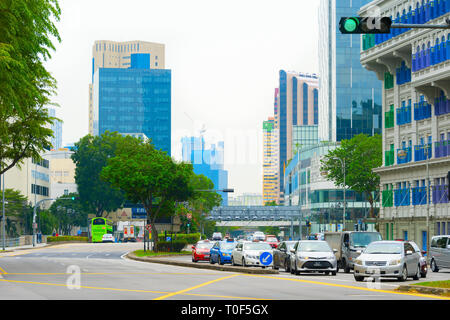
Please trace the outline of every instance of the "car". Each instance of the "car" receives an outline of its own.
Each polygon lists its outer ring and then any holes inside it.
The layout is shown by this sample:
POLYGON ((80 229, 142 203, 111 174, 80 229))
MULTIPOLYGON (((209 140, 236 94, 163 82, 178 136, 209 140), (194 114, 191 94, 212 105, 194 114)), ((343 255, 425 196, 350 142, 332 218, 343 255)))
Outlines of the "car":
POLYGON ((229 239, 225 241, 216 241, 210 250, 210 254, 209 261, 212 264, 218 263, 222 265, 226 263, 231 263, 231 254, 237 243, 233 239, 229 239))
POLYGON ((220 241, 223 238, 221 233, 219 232, 214 232, 212 236, 212 240, 220 241))
POLYGON ((241 265, 245 267, 250 266, 269 267, 273 266, 273 249, 268 243, 264 242, 241 242, 243 243, 238 243, 232 252, 231 261, 232 265, 241 265))
POLYGON ((369 244, 361 254, 355 259, 354 268, 354 277, 356 281, 363 281, 365 277, 390 277, 396 278, 400 281, 404 281, 411 276, 414 280, 418 280, 421 274, 420 253, 415 251, 412 245, 407 241, 398 241, 392 240, 390 241, 376 241, 369 244))
POLYGON ((338 270, 337 267, 337 260, 334 252, 326 241, 318 240, 302 240, 297 242, 291 250, 290 263, 290 270, 292 274, 299 274, 303 272, 323 272, 328 275, 329 274, 336 275, 338 270))
POLYGON ((115 240, 112 234, 104 234, 102 237, 102 242, 107 243, 105 242, 109 242, 114 243, 115 241, 115 240))
MULTIPOLYGON (((421 257, 420 259, 421 271, 421 278, 425 278, 427 274, 428 268, 426 257, 424 256, 426 253, 426 251, 424 251, 420 250, 419 246, 414 242, 409 240, 405 240, 411 244, 415 251, 419 253, 421 257)), ((405 241, 402 239, 396 239, 396 241, 405 241)))
POLYGON ((277 247, 279 243, 279 242, 275 235, 266 235, 265 239, 265 243, 266 242, 270 244, 272 248, 277 248, 277 247))
POLYGON ((273 250, 273 268, 276 270, 283 267, 286 272, 290 272, 290 254, 291 254, 290 250, 293 248, 297 241, 281 241, 278 246, 278 247, 273 250))
POLYGON ((432 237, 429 251, 430 261, 430 266, 432 271, 437 272, 443 268, 450 268, 450 235, 440 235, 432 237))
POLYGON ((203 240, 204 241, 199 241, 195 244, 197 245, 192 246, 192 262, 205 261, 209 261, 210 254, 210 250, 214 244, 214 243, 209 241, 203 240))
POLYGON ((264 241, 265 241, 265 237, 266 238, 264 233, 262 232, 256 231, 258 232, 254 232, 253 236, 253 240, 264 241))

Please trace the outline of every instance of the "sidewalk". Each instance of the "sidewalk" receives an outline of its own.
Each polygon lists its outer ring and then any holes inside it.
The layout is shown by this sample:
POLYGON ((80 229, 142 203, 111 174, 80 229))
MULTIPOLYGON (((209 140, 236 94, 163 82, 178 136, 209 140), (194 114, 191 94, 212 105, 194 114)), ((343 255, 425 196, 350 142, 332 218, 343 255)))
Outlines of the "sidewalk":
POLYGON ((41 243, 35 245, 37 246, 29 245, 19 246, 15 246, 9 247, 5 246, 5 251, 3 251, 3 247, 0 240, 0 253, 13 252, 13 251, 31 249, 36 248, 40 248, 48 246, 48 244, 46 243, 41 243))

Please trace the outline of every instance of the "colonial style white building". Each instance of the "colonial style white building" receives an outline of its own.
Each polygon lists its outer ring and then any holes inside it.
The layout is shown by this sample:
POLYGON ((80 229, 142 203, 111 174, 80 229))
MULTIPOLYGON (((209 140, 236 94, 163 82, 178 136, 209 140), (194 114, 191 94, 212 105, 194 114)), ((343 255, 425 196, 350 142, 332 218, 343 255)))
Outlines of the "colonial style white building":
MULTIPOLYGON (((383 124, 383 166, 374 170, 380 175, 382 192, 379 225, 384 239, 404 239, 413 240, 426 251, 427 241, 431 236, 450 233, 450 208, 447 189, 449 183, 447 175, 450 170, 450 39, 449 29, 403 29, 392 29, 391 34, 363 35, 360 61, 365 68, 374 72, 383 83, 382 103, 384 115, 383 124)), ((450 17, 450 0, 376 0, 360 9, 359 16, 390 16, 395 23, 432 24, 445 24, 445 19, 450 17)))

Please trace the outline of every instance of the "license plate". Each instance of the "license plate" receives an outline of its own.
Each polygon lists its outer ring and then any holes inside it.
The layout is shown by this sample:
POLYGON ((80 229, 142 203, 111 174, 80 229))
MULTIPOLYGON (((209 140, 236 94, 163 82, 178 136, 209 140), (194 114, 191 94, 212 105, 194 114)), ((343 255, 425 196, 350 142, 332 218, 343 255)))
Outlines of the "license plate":
POLYGON ((317 266, 321 266, 321 263, 320 262, 316 262, 312 265, 317 266))
POLYGON ((205 258, 209 258, 209 255, 204 255, 205 258))

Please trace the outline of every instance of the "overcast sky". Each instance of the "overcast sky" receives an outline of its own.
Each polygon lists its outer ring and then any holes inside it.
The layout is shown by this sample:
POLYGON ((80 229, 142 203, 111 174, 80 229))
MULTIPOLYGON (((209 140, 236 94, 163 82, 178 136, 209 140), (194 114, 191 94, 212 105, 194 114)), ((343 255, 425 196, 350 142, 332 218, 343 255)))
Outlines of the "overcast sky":
POLYGON ((91 78, 92 46, 95 40, 127 41, 140 40, 165 44, 166 68, 172 70, 172 156, 181 159, 181 136, 197 135, 203 125, 206 129, 205 137, 208 143, 219 139, 225 142, 225 168, 228 172, 229 186, 235 189, 235 195, 246 193, 262 193, 262 122, 273 114, 273 102, 274 88, 278 86, 278 73, 280 69, 291 70, 308 73, 318 73, 318 0, 280 0, 274 1, 256 0, 126 0, 59 0, 62 12, 61 21, 57 24, 62 40, 46 65, 58 82, 58 94, 53 100, 61 105, 55 113, 63 120, 63 144, 73 143, 88 133, 88 88, 91 78))

